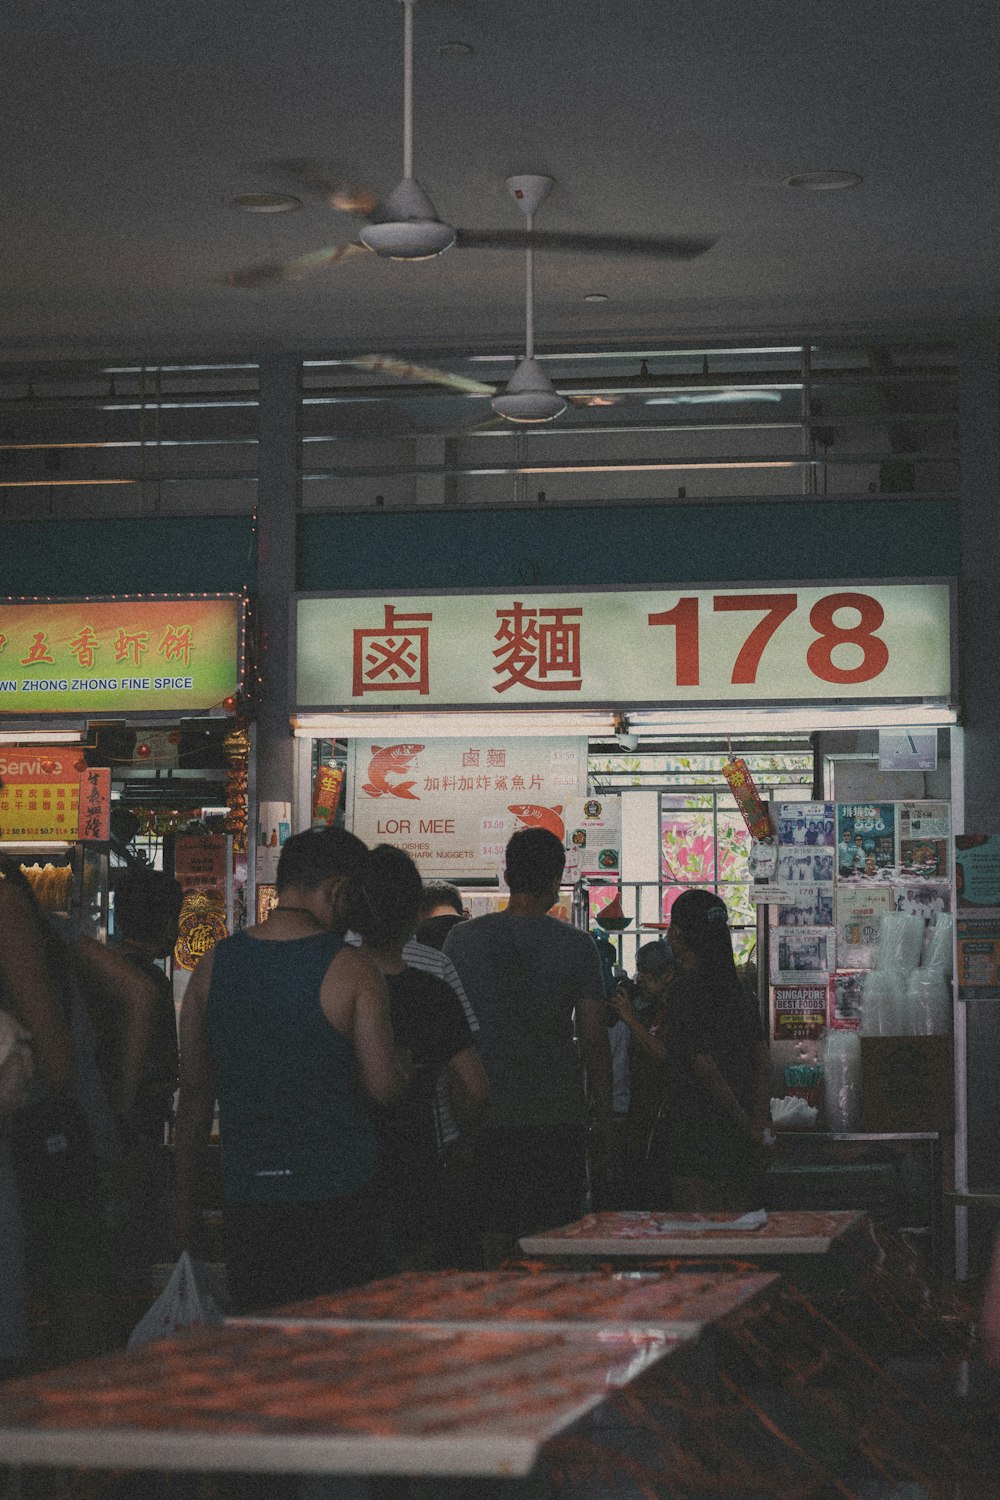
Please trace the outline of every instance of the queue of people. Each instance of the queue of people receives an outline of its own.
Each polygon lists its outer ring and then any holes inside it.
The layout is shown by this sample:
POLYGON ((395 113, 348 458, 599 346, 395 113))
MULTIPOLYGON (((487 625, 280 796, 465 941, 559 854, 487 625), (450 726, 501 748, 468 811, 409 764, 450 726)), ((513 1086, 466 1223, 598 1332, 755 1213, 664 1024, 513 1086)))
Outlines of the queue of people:
MULTIPOLYGON (((550 916, 564 871, 564 846, 544 828, 516 832, 506 847, 507 908, 472 920, 446 890, 426 889, 407 854, 384 844, 372 850, 343 829, 310 830, 287 839, 277 871, 277 904, 264 921, 218 943, 191 976, 181 1011, 178 1100, 170 1164, 175 1183, 152 1169, 170 1109, 177 1058, 159 957, 170 949, 179 904, 174 883, 147 870, 141 887, 120 901, 125 937, 117 949, 57 935, 13 871, 0 885, 0 1001, 32 1034, 40 1100, 69 1102, 80 1113, 92 1164, 62 1214, 59 1233, 80 1265, 50 1274, 46 1295, 58 1302, 61 1276, 83 1309, 127 1252, 115 1249, 114 1215, 142 1222, 154 1209, 121 1166, 130 1159, 177 1209, 172 1248, 202 1249, 206 1149, 217 1105, 222 1167, 223 1243, 232 1308, 254 1310, 340 1289, 400 1269, 497 1266, 524 1234, 578 1217, 586 1206, 742 1208, 758 1201, 768 1056, 754 1008, 735 971, 725 905, 706 891, 691 890, 674 903, 670 936, 639 949, 636 984, 620 983, 610 1002, 597 946, 587 934, 550 916), (624 1028, 630 1075, 628 1107, 614 1085, 608 1020, 624 1028)), ((46 1255, 33 1186, 13 1172, 16 1116, 0 1132, 0 1248, 9 1264, 36 1274, 46 1255)), ((0 1294, 0 1358, 27 1359, 26 1284, 14 1275, 0 1294)), ((47 1351, 52 1360, 111 1346, 115 1333, 96 1319, 47 1351)))

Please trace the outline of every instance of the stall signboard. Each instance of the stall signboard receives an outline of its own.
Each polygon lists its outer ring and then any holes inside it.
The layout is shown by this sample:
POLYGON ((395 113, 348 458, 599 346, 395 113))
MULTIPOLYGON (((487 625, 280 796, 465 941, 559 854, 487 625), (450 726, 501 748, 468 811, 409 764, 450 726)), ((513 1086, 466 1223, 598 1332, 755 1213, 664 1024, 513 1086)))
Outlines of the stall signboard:
POLYGON ((87 767, 79 745, 47 746, 0 746, 0 837, 8 841, 43 842, 108 841, 110 828, 110 769, 87 767))
POLYGON ((300 710, 334 708, 507 707, 680 702, 733 702, 948 698, 951 692, 951 597, 948 582, 754 588, 673 588, 576 591, 515 589, 504 593, 429 595, 299 596, 296 613, 296 701, 300 710))
POLYGON ((518 737, 505 740, 499 735, 489 738, 448 738, 395 744, 366 738, 349 741, 347 826, 370 847, 384 842, 402 848, 414 859, 424 877, 455 881, 499 878, 502 873, 506 842, 519 827, 546 827, 565 843, 569 808, 575 810, 587 791, 587 742, 585 738, 518 737))
POLYGON ((68 601, 0 601, 0 713, 26 715, 159 711, 204 711, 220 705, 240 688, 244 604, 236 596, 155 598, 146 597, 68 601))
POLYGON ((225 834, 202 833, 177 835, 174 846, 174 875, 186 895, 191 891, 213 896, 224 906, 226 897, 227 853, 227 840, 225 834))

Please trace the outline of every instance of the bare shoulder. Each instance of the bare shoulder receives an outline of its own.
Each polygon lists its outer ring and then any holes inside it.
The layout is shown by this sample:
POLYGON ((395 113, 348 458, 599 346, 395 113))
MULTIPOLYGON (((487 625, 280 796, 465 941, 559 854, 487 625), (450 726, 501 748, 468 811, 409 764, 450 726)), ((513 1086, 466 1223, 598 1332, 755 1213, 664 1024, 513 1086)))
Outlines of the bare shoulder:
POLYGON ((182 1012, 204 1011, 206 1004, 212 975, 214 951, 211 950, 201 958, 193 971, 184 993, 182 1008, 182 1012))
POLYGON ((357 985, 380 977, 380 973, 371 956, 352 944, 345 943, 331 961, 326 973, 325 982, 346 983, 357 985))

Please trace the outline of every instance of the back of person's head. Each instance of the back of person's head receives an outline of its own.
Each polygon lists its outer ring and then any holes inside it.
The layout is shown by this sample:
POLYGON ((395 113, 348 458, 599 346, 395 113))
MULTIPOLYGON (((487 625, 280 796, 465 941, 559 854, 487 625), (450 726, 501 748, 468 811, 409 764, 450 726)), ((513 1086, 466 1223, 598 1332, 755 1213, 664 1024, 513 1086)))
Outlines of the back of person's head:
POLYGON ((24 899, 34 915, 39 915, 38 904, 32 886, 21 867, 19 859, 5 853, 0 853, 0 875, 9 882, 9 889, 17 890, 24 899))
POLYGON ((369 856, 369 849, 359 838, 341 828, 308 829, 292 836, 282 845, 276 876, 276 892, 279 897, 290 888, 311 891, 332 877, 345 877, 351 881, 359 880, 369 856))
POLYGON ((663 938, 641 945, 636 953, 636 968, 638 972, 645 973, 651 979, 658 979, 671 972, 678 964, 669 942, 663 938))
POLYGON ((365 942, 377 948, 409 935, 415 927, 423 886, 419 872, 413 860, 403 850, 381 843, 370 852, 361 880, 358 895, 357 911, 353 925, 365 942))
POLYGON ((418 910, 418 917, 422 919, 427 918, 439 907, 449 907, 459 916, 465 916, 462 894, 455 885, 442 881, 424 883, 422 895, 418 910))
POLYGON ((145 866, 139 866, 128 869, 116 884, 114 907, 116 933, 122 937, 142 941, 156 942, 167 930, 175 929, 180 915, 184 893, 180 883, 165 873, 145 866))
POLYGON ((700 888, 684 890, 675 900, 670 911, 671 928, 676 927, 701 967, 707 970, 722 970, 735 972, 731 935, 728 923, 728 911, 722 899, 710 891, 700 888))
POLYGON ((565 849, 559 838, 548 830, 541 828, 520 829, 512 835, 506 846, 506 879, 511 894, 523 894, 537 897, 546 893, 554 882, 561 879, 565 866, 565 849))

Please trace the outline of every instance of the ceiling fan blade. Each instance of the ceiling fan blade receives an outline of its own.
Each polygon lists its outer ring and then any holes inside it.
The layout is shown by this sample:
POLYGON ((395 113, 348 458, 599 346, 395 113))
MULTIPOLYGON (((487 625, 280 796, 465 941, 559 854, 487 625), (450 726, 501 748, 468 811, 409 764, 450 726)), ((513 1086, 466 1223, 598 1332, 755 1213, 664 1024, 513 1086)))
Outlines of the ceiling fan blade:
POLYGON ((358 356, 345 362, 357 368, 419 383, 437 385, 469 394, 493 396, 496 392, 495 386, 454 373, 414 363, 399 357, 390 355, 373 354, 358 356))
POLYGON ((598 254, 676 260, 693 259, 707 252, 717 243, 717 237, 677 236, 637 236, 614 233, 596 233, 571 231, 477 230, 459 229, 456 235, 456 248, 475 249, 504 249, 523 250, 530 248, 579 254, 598 254))
POLYGON ((272 285, 293 283, 307 279, 357 255, 370 253, 367 247, 357 242, 350 242, 334 247, 326 247, 289 260, 282 261, 274 260, 262 262, 232 272, 227 279, 228 284, 235 287, 255 289, 272 285))
POLYGON ((321 198, 338 211, 357 214, 365 218, 373 217, 380 206, 379 199, 373 191, 344 174, 334 163, 308 158, 287 158, 260 163, 259 170, 281 174, 299 192, 321 198))

